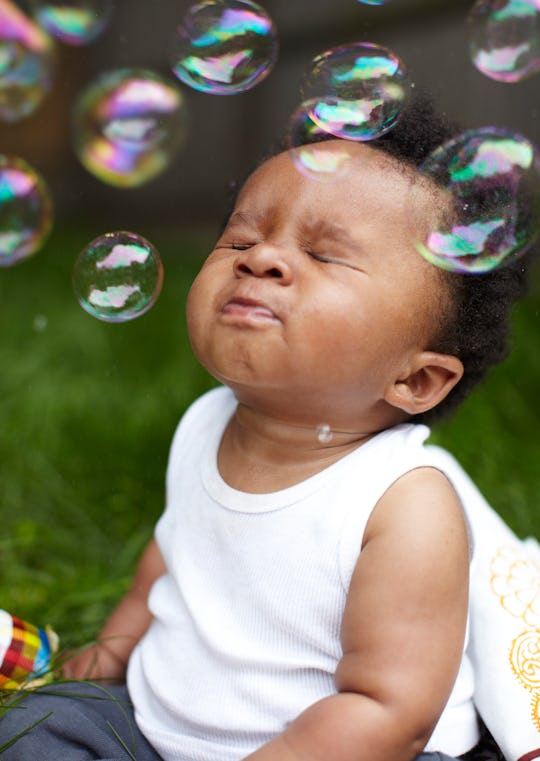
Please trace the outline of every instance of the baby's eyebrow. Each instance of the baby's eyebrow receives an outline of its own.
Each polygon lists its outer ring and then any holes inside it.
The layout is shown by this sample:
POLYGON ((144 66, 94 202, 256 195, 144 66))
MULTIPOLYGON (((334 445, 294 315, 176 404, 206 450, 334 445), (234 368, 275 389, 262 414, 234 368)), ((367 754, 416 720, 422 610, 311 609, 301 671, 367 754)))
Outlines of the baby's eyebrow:
POLYGON ((318 238, 330 239, 350 247, 357 247, 358 243, 347 228, 339 224, 322 220, 316 220, 306 225, 305 232, 318 238))
POLYGON ((228 221, 228 226, 246 225, 254 228, 259 226, 260 222, 258 215, 249 212, 239 211, 235 211, 231 216, 228 221))

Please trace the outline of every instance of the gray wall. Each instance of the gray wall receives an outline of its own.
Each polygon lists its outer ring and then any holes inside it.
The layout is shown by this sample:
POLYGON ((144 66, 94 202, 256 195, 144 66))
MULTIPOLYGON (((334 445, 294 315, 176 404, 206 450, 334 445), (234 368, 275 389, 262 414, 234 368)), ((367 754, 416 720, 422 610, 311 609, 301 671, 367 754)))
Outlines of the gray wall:
POLYGON ((268 0, 261 2, 274 19, 280 34, 280 57, 272 74, 253 91, 233 96, 216 96, 199 93, 180 85, 187 99, 191 125, 186 143, 163 175, 138 189, 123 190, 107 186, 87 173, 79 164, 71 149, 70 112, 77 94, 100 72, 127 66, 146 66, 173 78, 168 68, 167 48, 176 24, 191 4, 185 0, 118 0, 113 23, 105 35, 91 46, 77 48, 59 44, 56 85, 36 114, 14 125, 0 125, 0 151, 15 153, 29 160, 45 175, 52 189, 59 221, 87 216, 107 227, 135 229, 140 223, 190 227, 215 222, 222 213, 228 180, 244 173, 285 129, 290 114, 299 101, 299 86, 304 69, 314 55, 341 43, 363 40, 389 45, 406 62, 415 85, 430 88, 442 109, 468 127, 492 124, 514 128, 540 143, 539 98, 540 74, 525 82, 511 85, 493 82, 476 71, 469 59, 466 15, 473 2, 457 0, 390 0, 382 7, 368 6, 354 0, 268 0))

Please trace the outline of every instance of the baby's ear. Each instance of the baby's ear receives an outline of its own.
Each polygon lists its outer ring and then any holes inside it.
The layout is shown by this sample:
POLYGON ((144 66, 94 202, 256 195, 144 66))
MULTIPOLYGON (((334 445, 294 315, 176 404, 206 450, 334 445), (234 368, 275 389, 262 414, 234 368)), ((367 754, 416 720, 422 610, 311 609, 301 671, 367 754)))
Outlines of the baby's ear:
POLYGON ((429 352, 421 352, 415 357, 407 377, 397 380, 385 391, 384 400, 391 405, 404 411, 410 415, 418 415, 435 407, 443 400, 462 377, 464 369, 460 360, 456 356, 429 352))

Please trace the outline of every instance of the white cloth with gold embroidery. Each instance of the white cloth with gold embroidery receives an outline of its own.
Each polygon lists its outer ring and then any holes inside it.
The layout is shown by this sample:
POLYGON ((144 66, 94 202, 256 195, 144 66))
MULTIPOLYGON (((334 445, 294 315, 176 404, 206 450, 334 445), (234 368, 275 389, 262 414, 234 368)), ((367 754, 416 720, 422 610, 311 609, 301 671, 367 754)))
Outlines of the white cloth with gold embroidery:
POLYGON ((437 452, 442 469, 454 484, 465 506, 474 538, 474 552, 471 567, 470 612, 470 640, 468 649, 475 675, 475 701, 478 711, 508 760, 540 758, 540 548, 535 539, 520 540, 482 498, 474 485, 448 453, 435 447, 427 447, 437 452), (467 510, 472 503, 475 510, 467 510))

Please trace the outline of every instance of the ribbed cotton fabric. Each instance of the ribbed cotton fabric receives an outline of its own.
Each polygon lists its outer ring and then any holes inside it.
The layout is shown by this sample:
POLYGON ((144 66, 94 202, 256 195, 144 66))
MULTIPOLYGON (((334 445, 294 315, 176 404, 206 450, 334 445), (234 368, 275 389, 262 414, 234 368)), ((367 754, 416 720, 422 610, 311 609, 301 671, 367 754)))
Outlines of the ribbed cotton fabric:
MULTIPOLYGON (((396 479, 413 468, 433 464, 437 457, 422 445, 430 431, 424 426, 402 425, 383 432, 320 473, 290 488, 267 494, 250 494, 237 491, 223 481, 216 465, 221 436, 236 406, 230 390, 220 387, 203 396, 187 411, 173 439, 167 475, 167 505, 155 532, 169 572, 155 583, 149 599, 154 621, 132 655, 127 682, 140 729, 166 761, 239 761, 284 729, 287 724, 312 703, 335 692, 333 676, 341 656, 340 629, 348 587, 358 557, 367 520, 379 498, 396 479)), ((459 755, 474 746, 478 738, 474 706, 472 670, 466 653, 450 700, 426 749, 459 755)))

